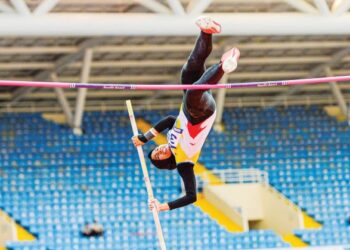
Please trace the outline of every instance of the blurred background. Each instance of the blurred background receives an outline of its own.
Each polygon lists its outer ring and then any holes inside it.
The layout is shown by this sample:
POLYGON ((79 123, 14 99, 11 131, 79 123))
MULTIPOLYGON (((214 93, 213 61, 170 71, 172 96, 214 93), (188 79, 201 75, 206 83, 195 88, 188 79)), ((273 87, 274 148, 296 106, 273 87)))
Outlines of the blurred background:
MULTIPOLYGON (((240 49, 241 57, 237 70, 223 79, 221 83, 280 80, 329 76, 350 75, 350 0, 0 0, 0 79, 9 80, 101 83, 178 84, 181 68, 190 52, 199 31, 194 22, 199 15, 213 16, 222 26, 222 34, 214 36, 213 52, 206 62, 208 66, 218 62, 223 53, 234 46, 240 49)), ((350 244, 349 211, 350 180, 349 157, 349 110, 350 88, 347 83, 330 83, 310 86, 256 88, 213 91, 217 101, 218 114, 214 130, 208 138, 196 169, 199 197, 197 204, 159 215, 168 249, 280 249, 298 247, 335 250, 344 249, 350 244)), ((176 115, 182 98, 182 91, 137 91, 0 87, 0 247, 7 249, 159 249, 152 216, 147 207, 147 195, 136 151, 129 141, 132 134, 124 100, 132 99, 139 127, 144 132, 166 114, 176 115), (83 231, 102 227, 102 235, 83 236, 83 231)), ((156 197, 162 202, 181 196, 181 181, 176 172, 157 170, 148 165, 156 197)), ((161 137, 145 147, 145 151, 165 139, 161 137)))

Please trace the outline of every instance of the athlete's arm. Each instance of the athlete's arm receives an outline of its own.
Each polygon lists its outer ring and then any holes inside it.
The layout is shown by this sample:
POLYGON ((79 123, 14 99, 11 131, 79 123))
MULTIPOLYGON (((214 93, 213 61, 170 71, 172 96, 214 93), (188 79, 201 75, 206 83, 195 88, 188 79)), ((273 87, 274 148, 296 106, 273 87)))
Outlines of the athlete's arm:
POLYGON ((141 146, 148 142, 150 140, 157 136, 160 133, 167 129, 171 129, 173 126, 175 122, 176 118, 173 116, 167 116, 161 120, 152 128, 144 134, 140 134, 137 136, 132 137, 132 140, 135 146, 141 146))
POLYGON ((196 202, 197 198, 196 191, 196 181, 193 167, 194 168, 193 164, 187 163, 180 163, 177 167, 179 173, 183 181, 185 189, 186 195, 176 200, 169 202, 168 205, 170 210, 186 206, 195 202, 196 202))
POLYGON ((185 163, 181 163, 183 164, 179 164, 177 168, 180 175, 181 176, 184 183, 186 195, 176 200, 172 201, 168 203, 164 203, 162 204, 156 199, 149 200, 149 209, 151 210, 155 207, 156 207, 158 211, 166 211, 178 208, 183 207, 190 204, 195 202, 197 200, 196 191, 196 181, 193 168, 193 164, 185 163))

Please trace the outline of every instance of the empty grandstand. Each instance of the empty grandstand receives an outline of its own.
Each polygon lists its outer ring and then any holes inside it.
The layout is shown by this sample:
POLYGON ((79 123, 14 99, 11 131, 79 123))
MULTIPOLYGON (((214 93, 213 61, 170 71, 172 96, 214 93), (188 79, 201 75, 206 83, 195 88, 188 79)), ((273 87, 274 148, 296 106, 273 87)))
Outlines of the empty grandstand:
MULTIPOLYGON (((84 120, 85 136, 77 137, 64 127, 43 119, 40 114, 14 114, 1 116, 1 208, 37 238, 32 243, 8 243, 8 249, 156 249, 155 230, 146 203, 146 194, 136 152, 129 140, 131 132, 126 112, 86 113, 84 120), (98 219, 106 228, 106 234, 103 238, 91 239, 82 238, 79 233, 85 221, 98 219)), ((312 246, 349 244, 346 221, 349 210, 348 203, 348 143, 349 127, 328 116, 321 108, 315 106, 307 107, 297 107, 263 110, 255 108, 229 109, 224 116, 226 132, 211 134, 201 161, 209 169, 234 169, 257 168, 268 172, 270 183, 323 225, 320 230, 299 230, 295 232, 303 241, 312 246)), ((289 246, 274 231, 262 230, 241 233, 230 233, 198 207, 189 207, 160 215, 169 249, 251 249, 289 246)), ((161 172, 153 168, 149 168, 156 196, 162 201, 177 197, 181 191, 180 179, 170 171, 161 172)), ((154 121, 160 117, 158 112, 137 113, 148 121, 154 121)))
MULTIPOLYGON (((35 0, 0 0, 0 250, 205 250, 284 249, 343 250, 350 249, 350 114, 349 110, 350 90, 348 82, 316 82, 321 77, 350 76, 350 0, 344 0, 35 0), (213 129, 207 139, 194 170, 197 180, 197 200, 194 204, 170 211, 158 213, 164 237, 164 246, 156 228, 148 202, 149 195, 137 150, 130 139, 133 135, 125 101, 131 98, 140 133, 144 133, 165 115, 177 116, 183 93, 179 90, 136 90, 131 86, 180 85, 180 71, 192 49, 199 31, 194 22, 199 15, 211 16, 222 25, 221 33, 214 36, 211 56, 206 62, 207 66, 217 64, 225 51, 237 46, 241 55, 236 71, 222 78, 221 84, 249 83, 256 87, 213 90, 217 114, 213 129), (83 227, 96 220, 103 227, 103 235, 90 237, 82 235, 83 227), (298 86, 284 86, 296 79, 301 79, 298 86), (37 88, 32 82, 44 82, 45 88, 37 88), (124 88, 111 87, 110 83, 123 84, 124 88), (313 79, 315 84, 304 84, 306 79, 313 79), (70 89, 52 88, 54 82, 59 86, 70 89), (88 88, 74 89, 80 83, 88 88), (92 83, 97 86, 104 89, 91 89, 92 83), (20 81, 29 81, 25 88, 20 81)), ((184 186, 177 171, 159 170, 146 160, 155 198, 163 203, 183 196, 184 186)), ((158 144, 169 143, 163 134, 141 148, 146 153, 158 144)))

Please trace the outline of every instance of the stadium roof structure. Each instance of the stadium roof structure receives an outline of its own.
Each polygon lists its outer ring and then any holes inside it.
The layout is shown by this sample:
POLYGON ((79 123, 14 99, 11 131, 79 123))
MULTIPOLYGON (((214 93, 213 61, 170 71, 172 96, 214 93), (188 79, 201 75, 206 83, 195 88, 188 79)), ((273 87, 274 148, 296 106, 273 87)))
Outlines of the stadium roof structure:
MULTIPOLYGON (((129 0, 0 0, 0 79, 81 82, 160 84, 178 83, 180 70, 193 45, 199 29, 193 23, 198 15, 209 15, 219 20, 224 28, 222 34, 215 36, 213 53, 208 60, 208 65, 217 62, 224 51, 234 45, 241 50, 241 58, 238 69, 224 80, 228 82, 236 82, 278 80, 336 75, 350 75, 350 1, 344 0, 129 0)), ((124 100, 131 98, 139 108, 176 108, 181 100, 182 91, 126 91, 96 90, 82 91, 2 87, 0 91, 0 112, 29 111, 58 111, 76 106, 77 113, 87 110, 98 110, 125 109, 124 100)), ((265 106, 285 104, 329 104, 350 101, 350 85, 346 83, 296 87, 277 87, 253 89, 232 89, 220 93, 221 99, 226 95, 225 106, 265 106)))

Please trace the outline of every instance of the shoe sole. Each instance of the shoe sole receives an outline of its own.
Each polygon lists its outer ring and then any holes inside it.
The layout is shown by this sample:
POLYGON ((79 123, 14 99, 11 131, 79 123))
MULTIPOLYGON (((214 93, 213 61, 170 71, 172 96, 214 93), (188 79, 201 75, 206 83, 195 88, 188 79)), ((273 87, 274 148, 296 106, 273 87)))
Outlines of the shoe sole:
POLYGON ((225 60, 222 65, 222 68, 225 73, 230 73, 236 70, 236 69, 238 65, 237 60, 234 58, 229 58, 225 60))
POLYGON ((236 69, 238 65, 238 61, 240 56, 240 52, 237 48, 233 48, 225 53, 223 56, 224 59, 222 61, 222 68, 225 73, 230 73, 236 70, 236 69))
POLYGON ((219 23, 215 22, 212 18, 208 17, 202 17, 197 19, 196 24, 203 32, 211 34, 218 33, 222 32, 221 31, 221 27, 219 23))

